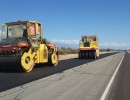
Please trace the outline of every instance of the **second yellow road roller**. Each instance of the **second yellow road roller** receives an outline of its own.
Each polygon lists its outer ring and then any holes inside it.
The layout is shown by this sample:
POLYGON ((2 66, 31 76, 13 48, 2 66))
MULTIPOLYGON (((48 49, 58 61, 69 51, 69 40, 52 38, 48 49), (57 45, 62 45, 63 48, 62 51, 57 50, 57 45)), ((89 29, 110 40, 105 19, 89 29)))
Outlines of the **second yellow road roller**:
POLYGON ((91 35, 93 36, 81 36, 81 39, 79 45, 78 51, 78 55, 79 59, 84 58, 90 59, 88 58, 93 59, 95 59, 99 57, 99 48, 98 37, 95 35, 91 35))

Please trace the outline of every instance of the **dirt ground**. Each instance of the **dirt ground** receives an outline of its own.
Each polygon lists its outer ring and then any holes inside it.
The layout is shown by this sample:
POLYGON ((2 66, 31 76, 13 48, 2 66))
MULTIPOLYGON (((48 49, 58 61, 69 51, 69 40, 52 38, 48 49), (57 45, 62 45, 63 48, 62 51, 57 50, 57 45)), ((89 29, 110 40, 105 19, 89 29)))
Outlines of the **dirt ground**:
MULTIPOLYGON (((74 58, 78 58, 78 54, 67 54, 65 55, 59 55, 59 60, 64 60, 74 58)), ((100 52, 100 54, 110 53, 112 52, 100 52)), ((130 54, 130 51, 129 52, 130 54)))
POLYGON ((59 60, 64 60, 73 58, 77 58, 78 56, 78 54, 68 54, 64 55, 59 55, 59 60))
POLYGON ((130 51, 127 52, 130 54, 130 51))

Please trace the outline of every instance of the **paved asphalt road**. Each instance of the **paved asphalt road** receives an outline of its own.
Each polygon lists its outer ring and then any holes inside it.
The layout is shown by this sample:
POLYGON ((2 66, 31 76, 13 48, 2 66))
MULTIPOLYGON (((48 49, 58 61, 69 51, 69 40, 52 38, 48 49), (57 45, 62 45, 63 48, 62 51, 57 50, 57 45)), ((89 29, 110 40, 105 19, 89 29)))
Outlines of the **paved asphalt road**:
MULTIPOLYGON (((0 99, 3 100, 100 100, 100 99, 104 93, 104 91, 106 88, 112 76, 124 55, 126 53, 122 52, 122 53, 102 55, 101 59, 99 59, 95 61, 82 59, 83 60, 75 59, 68 60, 62 61, 60 61, 59 67, 54 68, 50 67, 36 68, 33 72, 29 73, 13 73, 15 72, 8 73, 7 71, 7 76, 5 72, 0 73, 6 75, 7 79, 3 78, 3 82, 5 80, 6 85, 4 86, 7 86, 7 81, 10 85, 10 82, 13 83, 17 83, 21 80, 25 80, 21 82, 21 86, 18 87, 10 90, 1 92, 0 95, 0 99), (26 81, 30 81, 30 77, 32 80, 36 80, 31 83, 26 84, 22 85, 25 81, 26 80, 26 81), (9 79, 13 78, 14 76, 13 82, 11 82, 9 79), (37 79, 41 78, 40 77, 45 77, 37 81, 36 78, 37 79), (34 77, 38 75, 41 75, 38 77, 34 77), (44 72, 48 72, 48 74, 46 73, 44 72), (9 76, 10 74, 10 78, 8 78, 9 76), (44 73, 45 75, 42 74, 44 73), (53 74, 56 73, 58 74, 53 74)), ((117 92, 113 92, 117 89, 113 90, 112 91, 114 85, 113 83, 111 89, 110 87, 110 92, 108 91, 106 100, 113 100, 118 100, 118 98, 116 99, 117 98, 114 99, 114 97, 113 93, 115 93, 115 97, 117 92), (111 95, 113 95, 113 99, 112 97, 111 95)), ((124 100, 126 99, 122 99, 120 100, 124 100)), ((126 54, 125 59, 127 56, 126 54)), ((123 63, 125 60, 124 58, 123 63)))
POLYGON ((128 53, 126 53, 125 57, 120 67, 115 79, 113 83, 107 99, 108 100, 130 100, 130 54, 128 53))
MULTIPOLYGON (((0 92, 3 91, 4 91, 11 88, 24 84, 32 81, 37 80, 44 77, 57 73, 61 72, 68 69, 90 62, 95 60, 76 59, 76 58, 74 59, 64 60, 60 61, 58 66, 57 67, 53 67, 41 66, 39 67, 38 65, 32 72, 28 73, 20 73, 16 71, 15 72, 13 71, 6 71, 8 70, 4 71, 0 70, 0 92)), ((102 54, 99 59, 101 59, 109 56, 114 54, 116 53, 109 53, 107 54, 102 54)), ((0 65, 0 67, 4 67, 8 66, 13 67, 15 66, 13 65, 9 64, 11 65, 5 65, 7 66, 3 65, 5 66, 0 65)), ((3 63, 5 62, 3 61, 2 61, 3 63)))

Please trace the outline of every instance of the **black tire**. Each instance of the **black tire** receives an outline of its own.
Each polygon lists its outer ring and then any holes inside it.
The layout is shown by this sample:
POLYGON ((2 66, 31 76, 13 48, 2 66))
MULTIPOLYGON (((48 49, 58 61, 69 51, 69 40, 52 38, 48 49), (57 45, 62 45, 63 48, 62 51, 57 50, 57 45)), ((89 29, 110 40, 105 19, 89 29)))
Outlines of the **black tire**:
POLYGON ((81 57, 83 60, 84 56, 83 52, 81 52, 81 53, 81 57))
POLYGON ((93 59, 94 59, 98 58, 96 56, 96 52, 94 50, 93 55, 93 59))
POLYGON ((88 60, 89 56, 89 53, 87 51, 86 53, 86 57, 88 60))
POLYGON ((86 52, 84 52, 84 58, 86 58, 86 52))
POLYGON ((58 52, 57 52, 55 57, 58 57, 54 59, 57 59, 57 62, 55 63, 53 63, 52 59, 52 55, 54 54, 49 54, 48 57, 48 61, 47 65, 50 66, 57 66, 59 61, 59 57, 58 52))
POLYGON ((78 58, 81 59, 81 52, 78 53, 78 58))
POLYGON ((90 60, 92 57, 92 52, 90 50, 89 55, 90 60))

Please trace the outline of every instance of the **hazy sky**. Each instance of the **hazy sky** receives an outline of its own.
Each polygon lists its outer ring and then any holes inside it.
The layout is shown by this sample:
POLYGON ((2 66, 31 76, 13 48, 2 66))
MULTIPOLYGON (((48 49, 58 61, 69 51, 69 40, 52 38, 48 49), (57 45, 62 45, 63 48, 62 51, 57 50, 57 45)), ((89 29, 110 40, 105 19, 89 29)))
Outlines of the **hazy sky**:
POLYGON ((44 37, 53 42, 61 46, 69 46, 78 47, 78 42, 80 39, 81 35, 96 35, 99 37, 100 47, 103 48, 125 49, 130 49, 130 0, 1 0, 0 5, 0 23, 2 23, 20 20, 35 20, 41 22, 43 26, 44 32, 44 37))

